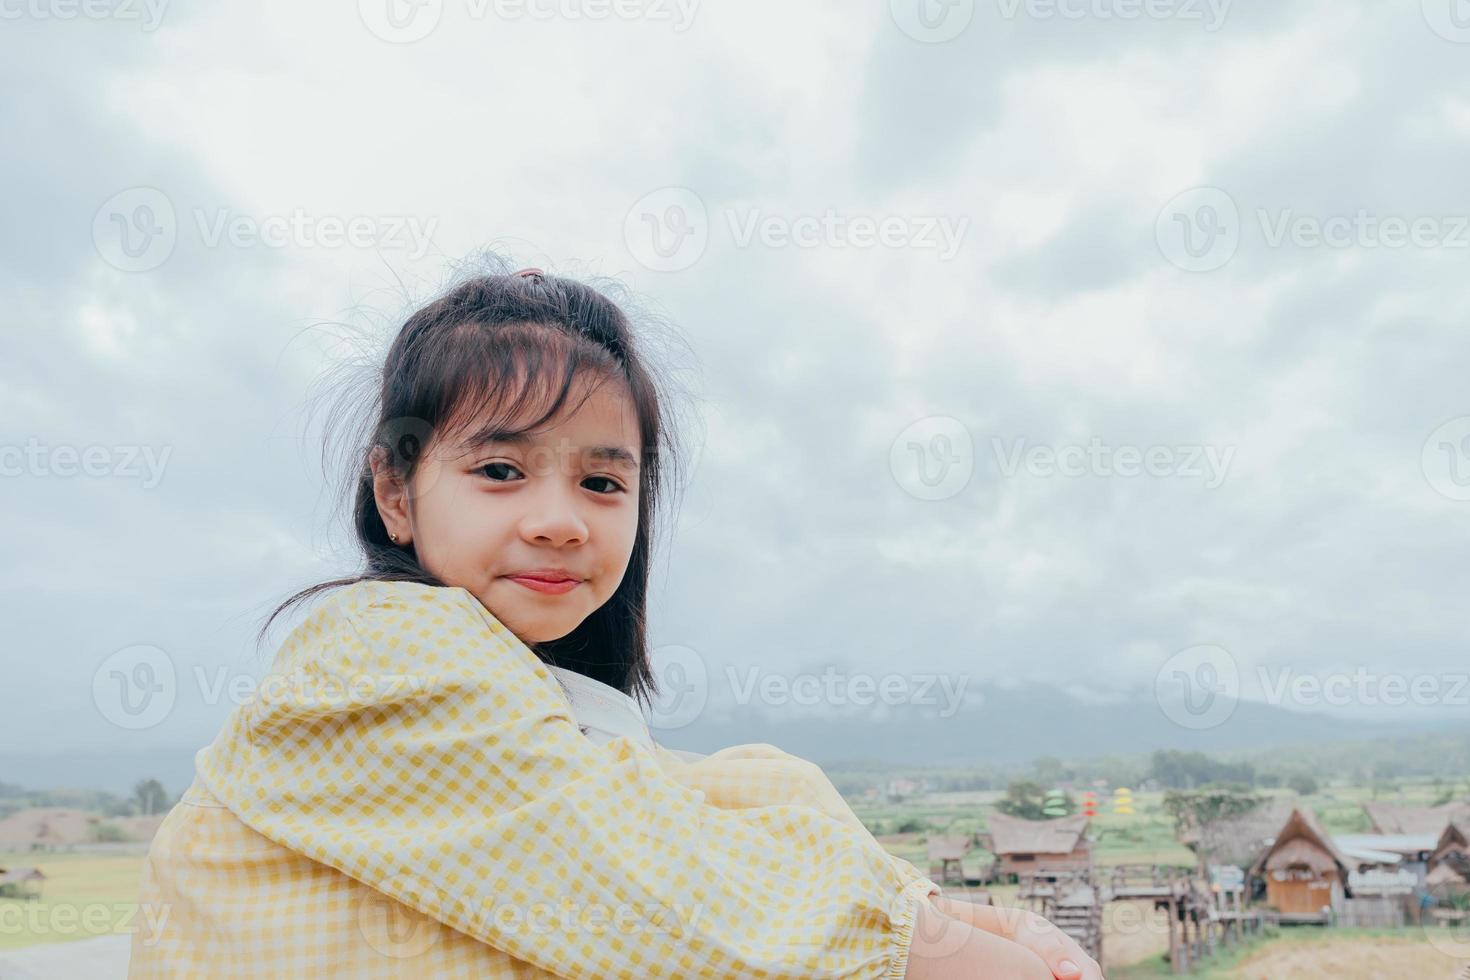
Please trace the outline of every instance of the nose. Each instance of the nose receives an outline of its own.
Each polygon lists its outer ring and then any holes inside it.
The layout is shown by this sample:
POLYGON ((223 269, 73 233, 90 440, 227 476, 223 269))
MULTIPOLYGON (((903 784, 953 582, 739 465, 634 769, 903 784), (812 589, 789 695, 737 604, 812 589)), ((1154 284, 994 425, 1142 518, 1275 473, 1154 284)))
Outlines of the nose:
POLYGON ((548 480, 542 482, 534 495, 530 496, 530 507, 520 521, 520 535, 529 543, 556 547, 584 543, 588 536, 588 527, 579 512, 574 489, 563 486, 561 480, 548 480))

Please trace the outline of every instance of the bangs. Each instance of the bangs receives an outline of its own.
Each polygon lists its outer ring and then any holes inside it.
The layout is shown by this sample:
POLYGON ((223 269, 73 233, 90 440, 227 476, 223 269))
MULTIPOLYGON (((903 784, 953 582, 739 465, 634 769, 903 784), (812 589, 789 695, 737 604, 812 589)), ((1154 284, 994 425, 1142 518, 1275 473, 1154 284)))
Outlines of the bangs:
POLYGON ((438 440, 465 453, 489 440, 504 440, 531 433, 558 416, 570 403, 570 414, 578 411, 600 384, 622 376, 617 362, 604 350, 581 341, 555 326, 536 323, 500 324, 463 323, 444 333, 444 347, 432 356, 443 359, 442 370, 428 370, 423 376, 438 380, 430 389, 422 392, 421 404, 438 440))

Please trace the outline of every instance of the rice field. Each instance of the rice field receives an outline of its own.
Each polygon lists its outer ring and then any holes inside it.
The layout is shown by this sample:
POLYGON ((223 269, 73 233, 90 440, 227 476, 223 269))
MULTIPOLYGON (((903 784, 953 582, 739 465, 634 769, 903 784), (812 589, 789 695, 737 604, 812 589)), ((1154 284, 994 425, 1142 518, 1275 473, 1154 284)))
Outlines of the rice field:
POLYGON ((0 898, 0 951, 43 943, 72 941, 148 928, 149 922, 136 903, 144 857, 140 854, 102 854, 79 852, 0 853, 0 867, 32 866, 41 868, 46 877, 39 902, 0 898))

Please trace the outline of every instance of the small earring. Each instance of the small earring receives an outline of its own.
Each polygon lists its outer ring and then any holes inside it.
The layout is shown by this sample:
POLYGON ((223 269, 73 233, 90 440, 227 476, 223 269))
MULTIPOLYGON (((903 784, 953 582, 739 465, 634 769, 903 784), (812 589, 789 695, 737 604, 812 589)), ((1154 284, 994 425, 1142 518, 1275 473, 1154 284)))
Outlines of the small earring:
POLYGON ((398 537, 396 533, 390 533, 390 538, 392 542, 396 544, 398 541, 398 537))

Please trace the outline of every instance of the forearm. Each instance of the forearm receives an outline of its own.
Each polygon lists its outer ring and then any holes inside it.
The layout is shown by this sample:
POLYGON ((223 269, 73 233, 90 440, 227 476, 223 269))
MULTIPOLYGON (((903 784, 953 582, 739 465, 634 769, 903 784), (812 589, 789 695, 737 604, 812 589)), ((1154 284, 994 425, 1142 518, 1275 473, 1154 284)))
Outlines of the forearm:
POLYGON ((1024 909, 1006 908, 989 905, 983 905, 961 900, 954 900, 936 895, 931 897, 931 901, 940 912, 964 922, 977 929, 1008 939, 1015 940, 1027 913, 1024 909))
POLYGON ((973 980, 978 977, 1003 977, 1018 980, 1053 980, 1053 973, 1038 955, 994 932, 974 927, 961 919, 947 915, 936 905, 920 903, 905 979, 910 980, 973 980))

